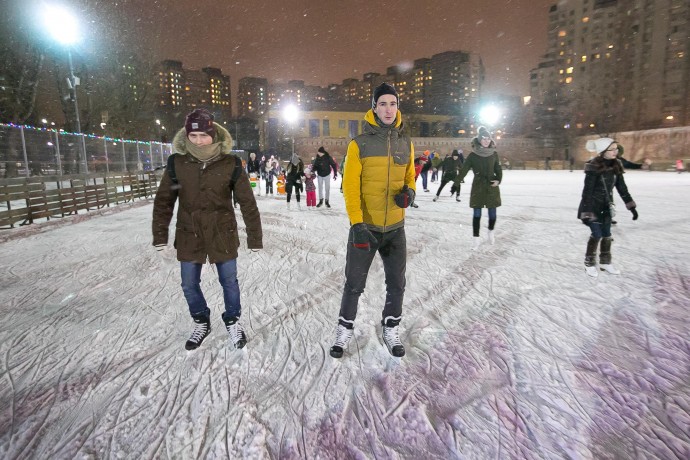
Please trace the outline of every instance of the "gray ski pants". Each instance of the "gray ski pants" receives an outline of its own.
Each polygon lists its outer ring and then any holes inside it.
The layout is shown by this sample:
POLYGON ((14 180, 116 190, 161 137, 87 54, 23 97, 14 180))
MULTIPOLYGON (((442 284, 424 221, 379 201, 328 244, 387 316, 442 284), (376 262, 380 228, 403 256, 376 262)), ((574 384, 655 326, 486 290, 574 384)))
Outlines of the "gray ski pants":
POLYGON ((372 232, 377 241, 368 252, 354 247, 351 240, 352 233, 348 239, 345 273, 346 279, 341 303, 340 316, 349 321, 354 321, 357 315, 358 301, 365 288, 369 269, 376 253, 380 254, 384 267, 386 290, 386 298, 382 314, 382 318, 390 317, 400 317, 402 313, 402 306, 406 282, 405 276, 406 270, 406 239, 404 227, 386 233, 372 232))

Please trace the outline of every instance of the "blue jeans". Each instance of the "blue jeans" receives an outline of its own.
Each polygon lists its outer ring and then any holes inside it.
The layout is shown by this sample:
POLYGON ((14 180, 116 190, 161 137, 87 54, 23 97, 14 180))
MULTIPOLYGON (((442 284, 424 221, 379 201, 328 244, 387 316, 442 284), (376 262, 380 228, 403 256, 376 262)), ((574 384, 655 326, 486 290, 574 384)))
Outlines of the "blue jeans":
MULTIPOLYGON (((495 220, 497 215, 496 210, 496 208, 488 208, 488 215, 490 220, 495 220)), ((473 217, 477 218, 481 217, 482 209, 483 208, 473 208, 473 217)))
MULTIPOLYGON (((193 316, 210 316, 210 312, 200 286, 200 280, 203 264, 190 262, 181 262, 181 277, 182 281, 181 286, 189 307, 190 314, 193 316)), ((239 317, 241 313, 240 293, 239 284, 237 278, 237 265, 236 258, 228 261, 215 264, 218 272, 218 278, 223 290, 223 297, 226 311, 222 314, 224 320, 232 317, 239 317)))
POLYGON ((423 189, 426 190, 428 189, 427 185, 428 179, 428 171, 426 172, 421 172, 422 179, 423 189))
POLYGON ((600 221, 592 222, 588 224, 591 231, 591 236, 594 238, 599 239, 603 237, 611 237, 611 218, 608 213, 604 213, 600 221))

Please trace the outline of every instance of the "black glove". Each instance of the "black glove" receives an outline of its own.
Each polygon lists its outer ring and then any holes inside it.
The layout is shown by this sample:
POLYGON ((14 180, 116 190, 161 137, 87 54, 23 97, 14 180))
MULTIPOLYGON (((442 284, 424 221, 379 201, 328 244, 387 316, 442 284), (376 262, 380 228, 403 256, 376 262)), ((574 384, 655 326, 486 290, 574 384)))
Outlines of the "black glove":
POLYGON ((407 208, 414 200, 415 196, 415 192, 406 185, 404 185, 400 192, 394 196, 394 200, 396 204, 401 208, 407 208))
POLYGON ((365 223, 360 223, 352 226, 350 230, 350 241, 355 248, 368 252, 370 251, 372 244, 377 244, 378 242, 365 223))
POLYGON ((582 212, 580 218, 583 224, 588 225, 593 222, 597 221, 596 217, 593 212, 582 212))
POLYGON ((632 220, 637 220, 639 216, 638 217, 638 212, 637 212, 635 207, 634 207, 630 209, 630 211, 632 214, 633 215, 632 220))

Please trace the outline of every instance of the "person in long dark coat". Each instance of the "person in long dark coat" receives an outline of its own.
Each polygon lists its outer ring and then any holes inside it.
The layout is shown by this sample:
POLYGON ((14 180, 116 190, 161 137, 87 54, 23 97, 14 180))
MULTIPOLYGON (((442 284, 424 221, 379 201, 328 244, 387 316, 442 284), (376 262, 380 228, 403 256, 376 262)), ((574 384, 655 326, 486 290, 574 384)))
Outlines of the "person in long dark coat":
POLYGON ((455 187, 459 190, 461 183, 468 172, 472 170, 474 174, 472 184, 469 204, 473 211, 473 249, 477 249, 480 244, 480 225, 482 208, 488 208, 489 221, 488 226, 488 240, 492 245, 495 240, 494 229, 497 218, 496 208, 501 206, 501 199, 499 186, 502 180, 502 170, 495 143, 487 129, 483 126, 478 129, 478 135, 471 141, 472 151, 468 156, 454 182, 455 187))
POLYGON ((626 207, 632 214, 633 220, 637 220, 638 216, 635 202, 628 191, 623 175, 624 169, 621 161, 616 158, 619 151, 617 143, 612 138, 600 138, 595 140, 589 140, 586 145, 587 150, 598 155, 585 164, 585 180, 580 204, 578 210, 578 218, 591 229, 591 233, 587 245, 585 256, 585 270, 588 275, 594 277, 598 275, 596 264, 596 253, 599 248, 599 269, 610 274, 620 274, 619 270, 612 265, 611 246, 613 240, 611 236, 611 225, 615 212, 615 207, 613 201, 613 188, 617 190, 626 207))

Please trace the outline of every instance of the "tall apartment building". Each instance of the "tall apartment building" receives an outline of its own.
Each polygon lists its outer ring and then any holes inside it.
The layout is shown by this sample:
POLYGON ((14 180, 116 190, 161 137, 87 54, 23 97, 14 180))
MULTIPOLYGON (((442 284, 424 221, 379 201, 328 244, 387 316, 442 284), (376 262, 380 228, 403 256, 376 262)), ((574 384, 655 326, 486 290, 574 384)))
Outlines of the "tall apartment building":
POLYGON ((157 101, 158 111, 163 113, 180 112, 187 113, 197 107, 204 107, 214 112, 217 121, 228 120, 231 116, 231 102, 230 77, 223 74, 221 70, 213 67, 207 67, 200 70, 185 69, 180 61, 166 60, 161 62, 158 71, 159 96, 157 101))
POLYGON ((547 50, 538 67, 530 73, 532 103, 544 108, 543 113, 553 112, 565 127, 598 132, 606 132, 685 125, 690 124, 690 12, 690 3, 686 0, 560 0, 550 8, 547 50))
POLYGON ((475 53, 460 51, 448 51, 434 55, 430 58, 415 59, 412 69, 401 69, 397 67, 389 67, 387 71, 388 80, 394 84, 400 95, 401 107, 408 111, 413 111, 421 113, 449 115, 470 122, 477 110, 485 77, 485 70, 480 56, 475 53))
POLYGON ((184 71, 181 61, 169 60, 163 60, 160 64, 158 71, 158 84, 159 88, 157 102, 157 106, 161 108, 176 109, 181 107, 183 103, 184 93, 184 71))
POLYGON ((255 77, 244 77, 239 80, 238 85, 237 104, 238 102, 238 116, 241 118, 258 118, 264 114, 268 108, 268 101, 269 87, 267 79, 255 77))
MULTIPOLYGON (((302 80, 291 81, 286 84, 268 84, 267 102, 264 111, 278 109, 287 102, 300 106, 304 110, 324 110, 333 108, 363 110, 370 106, 373 89, 384 81, 395 85, 399 95, 401 108, 405 111, 411 113, 452 116, 458 123, 466 128, 470 128, 476 115, 485 76, 481 59, 478 54, 461 51, 449 51, 434 55, 430 58, 417 59, 409 68, 394 66, 388 68, 385 75, 374 72, 365 73, 361 80, 351 78, 343 80, 341 84, 332 84, 327 87, 305 86, 302 80)), ((266 80, 252 77, 241 79, 238 100, 238 104, 241 116, 249 113, 248 108, 252 97, 256 97, 257 86, 265 85, 266 80), (242 85, 246 80, 247 86, 242 85)), ((253 98, 252 106, 256 108, 257 100, 253 98)))

